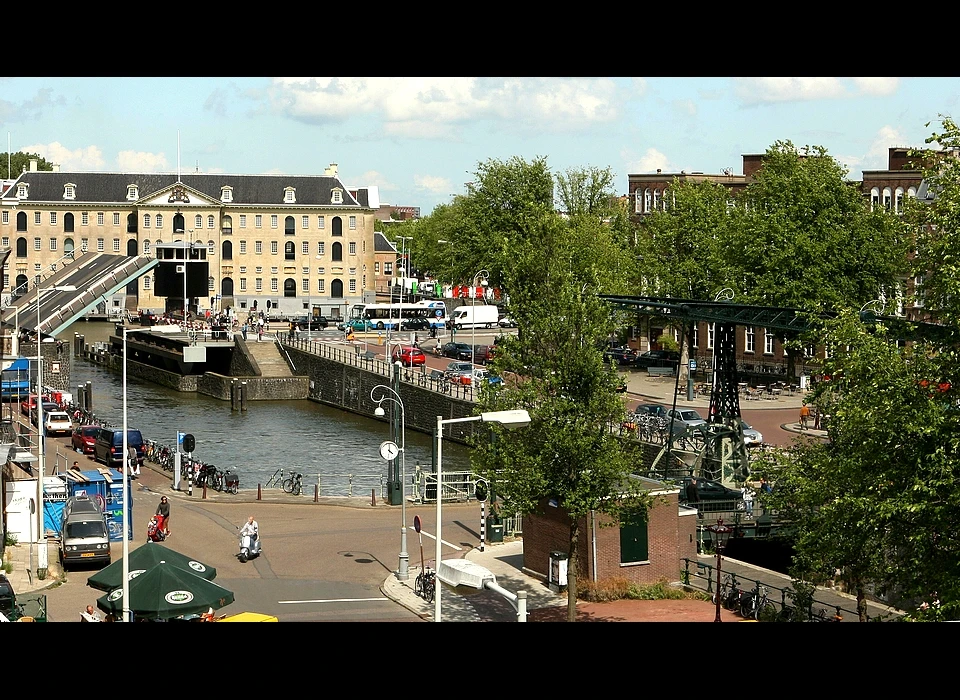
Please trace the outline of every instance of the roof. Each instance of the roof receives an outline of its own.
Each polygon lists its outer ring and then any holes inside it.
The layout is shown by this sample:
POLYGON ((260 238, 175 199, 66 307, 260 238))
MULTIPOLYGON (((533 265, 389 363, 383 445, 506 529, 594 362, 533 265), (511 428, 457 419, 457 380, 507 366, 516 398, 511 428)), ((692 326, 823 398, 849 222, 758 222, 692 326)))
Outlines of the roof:
POLYGON ((387 239, 382 232, 374 232, 374 252, 386 252, 397 253, 397 250, 394 244, 387 239))
POLYGON ((216 202, 221 202, 222 187, 232 187, 232 205, 284 205, 285 188, 292 187, 296 190, 296 206, 335 206, 339 208, 369 208, 366 188, 355 188, 356 199, 336 176, 188 174, 164 173, 114 173, 29 171, 21 174, 6 196, 14 198, 19 184, 29 184, 27 202, 53 202, 67 204, 121 203, 126 205, 133 204, 127 198, 128 186, 136 185, 141 199, 171 187, 178 182, 216 202), (331 204, 332 192, 336 187, 343 191, 343 204, 331 204), (63 199, 66 184, 75 185, 76 198, 72 200, 63 199))

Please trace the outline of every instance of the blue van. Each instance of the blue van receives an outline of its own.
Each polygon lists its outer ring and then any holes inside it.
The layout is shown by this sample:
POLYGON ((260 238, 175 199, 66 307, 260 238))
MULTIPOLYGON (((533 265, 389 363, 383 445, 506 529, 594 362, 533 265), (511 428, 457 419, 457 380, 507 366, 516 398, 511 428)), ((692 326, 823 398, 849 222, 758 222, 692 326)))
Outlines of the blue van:
MULTIPOLYGON (((124 461, 123 456, 123 431, 119 429, 101 428, 98 432, 94 446, 94 457, 96 461, 101 462, 109 467, 122 467, 124 461)), ((138 464, 142 465, 144 458, 144 442, 140 429, 127 429, 127 436, 128 447, 132 447, 136 450, 138 464)))

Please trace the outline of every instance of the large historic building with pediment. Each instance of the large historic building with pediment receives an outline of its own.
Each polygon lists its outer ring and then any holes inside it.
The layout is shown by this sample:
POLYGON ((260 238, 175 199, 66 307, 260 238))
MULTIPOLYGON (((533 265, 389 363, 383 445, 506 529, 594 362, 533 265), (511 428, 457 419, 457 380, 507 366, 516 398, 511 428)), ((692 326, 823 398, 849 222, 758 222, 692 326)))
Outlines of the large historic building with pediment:
MULTIPOLYGON (((316 313, 330 317, 347 316, 352 304, 375 300, 374 253, 374 219, 380 205, 377 188, 347 188, 338 177, 335 163, 316 176, 62 172, 31 169, 6 184, 0 197, 0 246, 12 250, 3 269, 3 291, 18 294, 83 251, 153 256, 157 245, 180 242, 204 249, 209 267, 208 296, 189 299, 195 311, 235 309, 239 315, 257 308, 273 316, 295 316, 316 313)), ((152 272, 104 302, 104 313, 177 311, 183 302, 157 296, 152 272)))

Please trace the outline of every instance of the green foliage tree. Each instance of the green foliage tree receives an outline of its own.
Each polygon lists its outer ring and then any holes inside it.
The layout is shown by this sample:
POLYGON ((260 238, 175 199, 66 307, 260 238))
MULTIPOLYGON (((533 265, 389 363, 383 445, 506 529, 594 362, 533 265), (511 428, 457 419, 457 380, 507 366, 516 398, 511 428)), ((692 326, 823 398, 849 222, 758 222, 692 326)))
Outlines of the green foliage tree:
POLYGON ((495 429, 495 443, 477 445, 476 460, 478 471, 492 480, 512 510, 525 513, 536 512, 547 498, 555 498, 570 516, 568 575, 568 621, 575 621, 581 521, 593 511, 607 513, 617 519, 626 513, 645 515, 648 501, 631 477, 631 463, 609 426, 621 422, 625 409, 617 391, 617 371, 604 363, 601 348, 611 329, 609 309, 596 296, 615 282, 619 249, 603 226, 573 225, 544 208, 536 218, 525 212, 522 227, 503 227, 527 234, 513 236, 510 255, 502 271, 511 292, 512 308, 522 332, 500 344, 492 368, 510 379, 501 390, 482 392, 479 403, 484 410, 528 409, 533 421, 527 429, 513 432, 495 429))
POLYGON ((53 171, 53 164, 42 157, 38 154, 25 152, 4 152, 0 154, 0 178, 5 179, 14 179, 20 175, 23 171, 29 171, 30 165, 30 160, 35 159, 38 161, 37 169, 43 171, 53 171), (8 166, 8 154, 9 156, 9 169, 8 166))

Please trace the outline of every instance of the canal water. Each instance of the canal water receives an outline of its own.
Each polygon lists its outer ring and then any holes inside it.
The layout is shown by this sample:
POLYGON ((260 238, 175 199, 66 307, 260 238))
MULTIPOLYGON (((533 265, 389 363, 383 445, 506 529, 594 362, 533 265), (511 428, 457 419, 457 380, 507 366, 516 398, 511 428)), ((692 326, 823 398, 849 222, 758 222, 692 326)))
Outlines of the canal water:
MULTIPOLYGON (((305 492, 311 495, 320 475, 322 495, 337 496, 353 495, 364 496, 387 482, 387 463, 379 456, 379 445, 390 437, 388 424, 306 400, 248 402, 248 411, 231 411, 230 403, 199 394, 174 391, 127 375, 127 405, 128 427, 140 429, 145 438, 173 447, 178 431, 195 435, 194 458, 239 473, 241 488, 255 488, 257 484, 266 484, 279 469, 303 472, 305 492)), ((93 413, 111 425, 122 426, 122 374, 78 358, 71 358, 71 391, 76 399, 78 385, 92 382, 93 413)), ((408 486, 417 462, 428 472, 431 468, 432 437, 415 431, 406 430, 406 469, 408 486)), ((75 332, 85 336, 85 343, 107 342, 114 331, 113 323, 77 321, 58 337, 71 349, 75 332)), ((470 469, 470 449, 445 440, 443 452, 444 470, 457 471, 470 469)))

